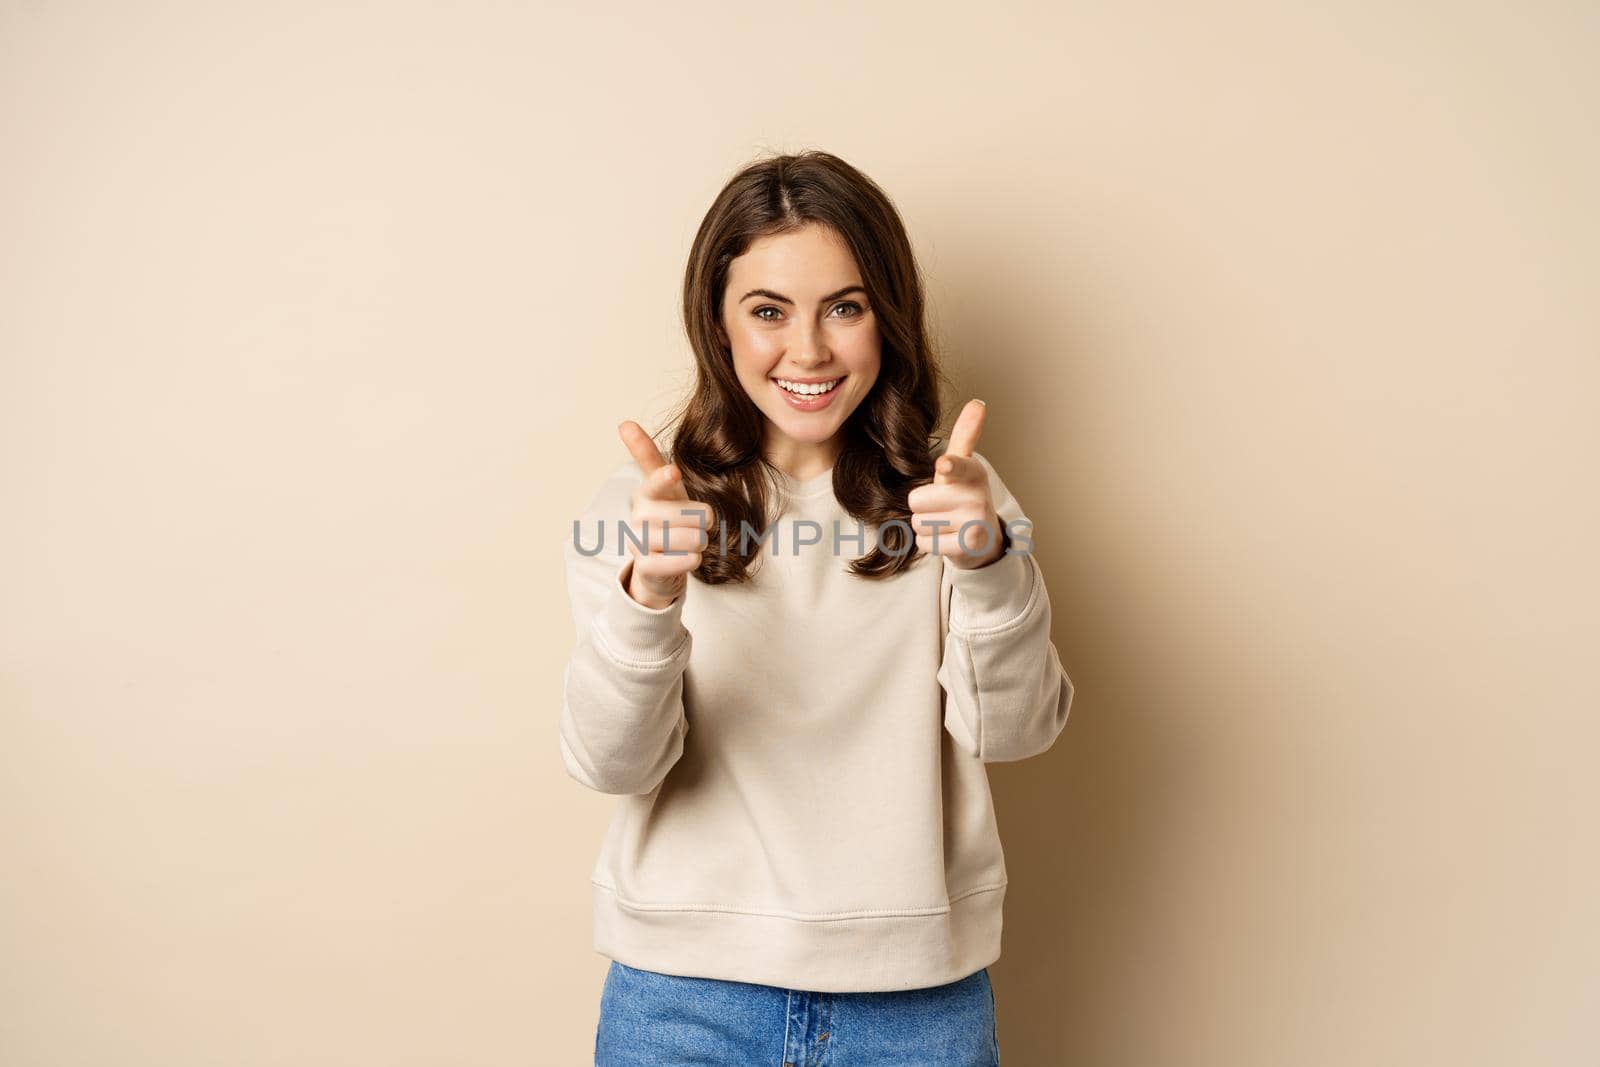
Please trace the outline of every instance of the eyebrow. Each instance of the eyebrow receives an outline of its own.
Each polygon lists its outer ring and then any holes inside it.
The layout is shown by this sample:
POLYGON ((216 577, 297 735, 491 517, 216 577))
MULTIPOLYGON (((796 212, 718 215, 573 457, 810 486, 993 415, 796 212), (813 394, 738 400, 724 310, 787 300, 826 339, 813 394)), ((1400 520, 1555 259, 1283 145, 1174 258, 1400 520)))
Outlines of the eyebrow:
MULTIPOLYGON (((794 301, 787 297, 773 291, 761 287, 750 291, 740 298, 740 303, 755 295, 779 301, 787 304, 794 305, 794 301)), ((863 295, 867 295, 865 288, 860 285, 849 285, 823 297, 821 302, 827 302, 850 293, 860 291, 863 295)))

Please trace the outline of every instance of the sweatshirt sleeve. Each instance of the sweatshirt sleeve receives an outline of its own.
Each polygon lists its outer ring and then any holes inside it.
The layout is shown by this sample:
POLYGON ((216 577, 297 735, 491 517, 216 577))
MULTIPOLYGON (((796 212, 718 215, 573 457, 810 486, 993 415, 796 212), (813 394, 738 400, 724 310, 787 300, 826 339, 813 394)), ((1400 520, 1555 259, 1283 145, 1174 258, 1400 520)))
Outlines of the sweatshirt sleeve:
POLYGON ((568 774, 587 787, 608 794, 644 794, 655 790, 682 753, 689 724, 684 705, 684 678, 693 640, 682 620, 683 594, 663 609, 651 609, 635 601, 625 589, 634 562, 618 533, 631 514, 631 494, 643 478, 638 466, 629 459, 611 473, 573 529, 570 523, 563 535, 566 579, 576 640, 564 672, 559 734, 561 756, 568 774))
POLYGON ((937 676, 946 694, 944 725, 962 749, 986 763, 1022 760, 1049 749, 1065 726, 1073 695, 1073 685, 1061 663, 1051 635, 1051 605, 1041 569, 1031 550, 1032 524, 987 459, 975 450, 973 454, 989 473, 991 496, 1002 525, 1019 545, 985 567, 965 570, 953 566, 942 556, 941 609, 945 617, 943 656, 937 676))

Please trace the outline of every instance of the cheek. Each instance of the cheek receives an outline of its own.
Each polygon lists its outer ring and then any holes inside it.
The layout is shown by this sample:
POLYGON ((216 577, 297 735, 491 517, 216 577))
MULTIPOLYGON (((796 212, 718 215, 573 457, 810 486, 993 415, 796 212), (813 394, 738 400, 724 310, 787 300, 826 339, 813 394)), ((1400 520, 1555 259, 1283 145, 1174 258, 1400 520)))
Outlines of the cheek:
POLYGON ((836 352, 845 358, 848 363, 860 371, 867 371, 875 369, 881 360, 881 338, 876 330, 855 332, 850 336, 841 340, 836 347, 836 352))
POLYGON ((729 332, 736 363, 756 367, 760 367, 782 353, 783 347, 781 341, 775 333, 768 331, 737 328, 729 332))
POLYGON ((773 357, 767 353, 761 341, 739 336, 733 336, 733 356, 734 368, 739 377, 748 382, 755 382, 765 378, 774 361, 773 357))

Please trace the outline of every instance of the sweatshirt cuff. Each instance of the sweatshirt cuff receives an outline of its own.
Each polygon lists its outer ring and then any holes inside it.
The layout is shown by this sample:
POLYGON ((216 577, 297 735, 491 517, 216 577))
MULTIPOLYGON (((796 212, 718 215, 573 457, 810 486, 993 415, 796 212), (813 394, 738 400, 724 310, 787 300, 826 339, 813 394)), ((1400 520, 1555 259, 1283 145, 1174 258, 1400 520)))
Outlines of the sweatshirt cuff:
POLYGON ((630 557, 611 577, 604 605, 597 620, 605 645, 614 656, 629 663, 658 663, 673 657, 689 634, 681 619, 685 597, 681 594, 665 607, 655 610, 635 601, 626 588, 634 560, 630 557))
POLYGON ((999 628, 1020 619, 1032 606, 1037 568, 1031 552, 1009 552, 984 567, 973 569, 950 567, 951 579, 958 603, 952 609, 952 626, 964 631, 999 628))

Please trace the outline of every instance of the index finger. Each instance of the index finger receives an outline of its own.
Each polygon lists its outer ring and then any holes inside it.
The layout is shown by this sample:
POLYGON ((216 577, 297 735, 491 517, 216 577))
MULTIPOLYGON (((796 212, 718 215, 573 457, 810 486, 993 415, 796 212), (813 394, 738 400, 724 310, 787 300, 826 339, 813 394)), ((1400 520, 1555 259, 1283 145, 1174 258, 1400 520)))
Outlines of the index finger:
POLYGON ((650 497, 661 499, 688 499, 682 484, 681 473, 676 466, 667 463, 650 435, 635 420, 626 420, 619 425, 619 434, 644 476, 639 491, 650 497))
POLYGON ((630 419, 618 424, 619 435, 632 457, 638 464, 646 479, 665 465, 665 461, 654 441, 646 431, 635 421, 630 419))
POLYGON ((974 398, 965 405, 952 430, 948 446, 943 454, 970 458, 979 438, 986 412, 986 405, 984 401, 974 398))

